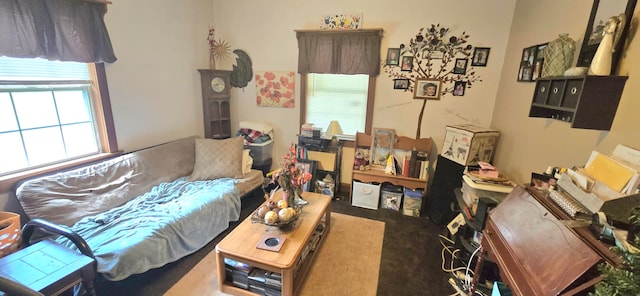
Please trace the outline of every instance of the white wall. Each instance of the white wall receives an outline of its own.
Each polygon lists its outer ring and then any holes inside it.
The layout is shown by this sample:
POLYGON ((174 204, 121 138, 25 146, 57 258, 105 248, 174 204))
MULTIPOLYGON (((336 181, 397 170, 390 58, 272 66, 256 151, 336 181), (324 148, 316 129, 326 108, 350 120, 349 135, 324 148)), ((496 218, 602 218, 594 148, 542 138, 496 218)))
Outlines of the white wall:
MULTIPOLYGON (((301 1, 289 0, 255 1, 248 0, 226 1, 214 0, 214 18, 217 37, 227 40, 233 49, 242 49, 251 56, 254 71, 272 70, 277 71, 297 71, 298 49, 294 29, 319 29, 321 18, 325 15, 337 13, 363 13, 363 28, 383 28, 382 50, 383 60, 388 47, 397 47, 402 43, 408 44, 420 28, 439 23, 450 28, 452 33, 458 34, 465 30, 470 36, 469 40, 472 45, 491 48, 487 67, 476 67, 484 82, 475 84, 464 96, 456 97, 448 95, 439 101, 428 101, 422 125, 421 137, 432 137, 439 148, 443 142, 445 125, 467 122, 485 126, 490 124, 509 32, 515 1, 432 1, 410 0, 401 3, 392 1, 361 1, 349 0, 301 1)), ((255 81, 251 81, 245 89, 232 89, 232 110, 234 127, 241 120, 252 120, 268 122, 275 127, 276 139, 273 156, 276 163, 299 131, 299 75, 296 74, 296 109, 257 107, 255 101, 255 81)), ((418 117, 422 101, 412 99, 411 93, 393 89, 392 79, 384 71, 377 79, 373 127, 395 128, 398 134, 413 137, 416 133, 418 117)), ((231 69, 230 62, 235 61, 234 57, 221 68, 231 69)))
MULTIPOLYGON (((549 166, 570 167, 584 165, 592 150, 609 154, 617 144, 624 144, 631 147, 640 148, 640 138, 638 134, 640 101, 636 98, 640 88, 640 60, 640 42, 636 36, 628 36, 629 43, 620 66, 620 75, 629 76, 610 132, 569 128, 571 124, 554 120, 528 117, 530 107, 536 83, 517 82, 516 77, 523 48, 553 40, 561 33, 569 33, 571 38, 576 39, 578 50, 581 46, 592 3, 583 0, 563 1, 544 0, 534 1, 525 1, 521 0, 517 3, 501 76, 499 82, 499 89, 491 125, 501 132, 495 163, 500 169, 519 183, 529 182, 531 172, 542 172, 549 166)), ((636 8, 635 18, 636 23, 640 7, 636 8)))

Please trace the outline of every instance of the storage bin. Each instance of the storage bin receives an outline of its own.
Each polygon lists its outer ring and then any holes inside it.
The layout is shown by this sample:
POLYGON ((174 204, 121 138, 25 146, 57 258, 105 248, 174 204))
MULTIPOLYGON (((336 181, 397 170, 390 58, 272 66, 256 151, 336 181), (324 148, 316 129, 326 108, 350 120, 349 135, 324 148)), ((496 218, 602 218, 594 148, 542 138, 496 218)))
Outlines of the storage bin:
POLYGON ((254 163, 261 163, 272 158, 272 150, 274 141, 272 139, 262 143, 252 143, 244 145, 244 149, 250 149, 249 155, 254 159, 254 163))
POLYGON ((364 183, 357 180, 353 180, 352 189, 352 205, 364 208, 373 209, 378 209, 379 198, 380 194, 380 183, 364 183))
POLYGON ((419 217, 422 205, 422 199, 425 192, 421 189, 415 189, 415 190, 408 188, 404 188, 403 197, 402 213, 408 216, 419 217))
POLYGON ((380 196, 380 200, 381 208, 392 210, 399 211, 401 206, 403 193, 403 187, 394 185, 390 183, 385 182, 381 184, 380 196))
POLYGON ((9 212, 0 212, 0 258, 5 256, 15 251, 19 248, 21 240, 21 231, 20 216, 17 214, 9 212))
POLYGON ((442 156, 463 165, 474 165, 481 161, 490 163, 499 137, 499 132, 495 130, 480 127, 468 124, 461 125, 452 125, 446 126, 446 130, 442 156))

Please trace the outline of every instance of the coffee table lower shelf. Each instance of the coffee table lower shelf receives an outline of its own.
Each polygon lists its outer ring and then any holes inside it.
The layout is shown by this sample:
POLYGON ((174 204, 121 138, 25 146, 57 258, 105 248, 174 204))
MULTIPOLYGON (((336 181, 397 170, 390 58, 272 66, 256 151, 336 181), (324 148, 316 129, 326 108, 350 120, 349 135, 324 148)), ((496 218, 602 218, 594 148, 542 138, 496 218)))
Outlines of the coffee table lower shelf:
POLYGON ((231 282, 226 280, 225 258, 246 264, 253 268, 257 268, 281 275, 281 295, 286 296, 299 294, 313 262, 323 244, 330 229, 330 208, 331 196, 305 192, 302 196, 311 203, 304 207, 296 228, 289 233, 282 233, 287 238, 280 252, 273 252, 259 249, 255 247, 262 236, 267 230, 265 225, 251 223, 249 217, 244 221, 216 246, 216 258, 218 277, 218 285, 221 291, 234 295, 262 295, 235 285, 231 282), (319 225, 324 225, 312 251, 310 246, 319 225), (308 253, 304 250, 309 246, 308 253))

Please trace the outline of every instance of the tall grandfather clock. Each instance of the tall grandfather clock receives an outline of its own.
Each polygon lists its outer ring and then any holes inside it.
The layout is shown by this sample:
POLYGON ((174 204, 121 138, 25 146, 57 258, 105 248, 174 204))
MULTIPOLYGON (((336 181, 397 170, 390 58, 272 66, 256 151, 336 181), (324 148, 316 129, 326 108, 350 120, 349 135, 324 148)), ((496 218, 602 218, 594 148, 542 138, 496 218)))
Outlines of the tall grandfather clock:
POLYGON ((231 137, 230 98, 230 76, 233 71, 221 70, 199 69, 201 80, 203 107, 205 138, 222 139, 231 137))

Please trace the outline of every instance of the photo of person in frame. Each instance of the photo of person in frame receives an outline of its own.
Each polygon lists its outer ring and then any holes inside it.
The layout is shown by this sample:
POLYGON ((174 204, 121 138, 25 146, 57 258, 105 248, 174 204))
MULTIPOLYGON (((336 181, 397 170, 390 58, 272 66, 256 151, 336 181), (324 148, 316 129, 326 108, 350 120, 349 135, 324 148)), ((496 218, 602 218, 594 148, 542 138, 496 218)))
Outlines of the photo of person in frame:
POLYGON ((466 82, 462 81, 457 81, 454 84, 453 96, 463 96, 465 91, 466 86, 466 82))
POLYGON ((468 61, 468 59, 456 59, 456 60, 453 71, 451 71, 455 74, 465 74, 466 72, 467 65, 468 61))
POLYGON ((389 65, 399 66, 400 53, 400 49, 398 48, 389 48, 387 53, 386 64, 389 65))
POLYGON ((440 97, 441 80, 425 79, 418 79, 414 88, 414 98, 418 98, 439 99, 440 97))

